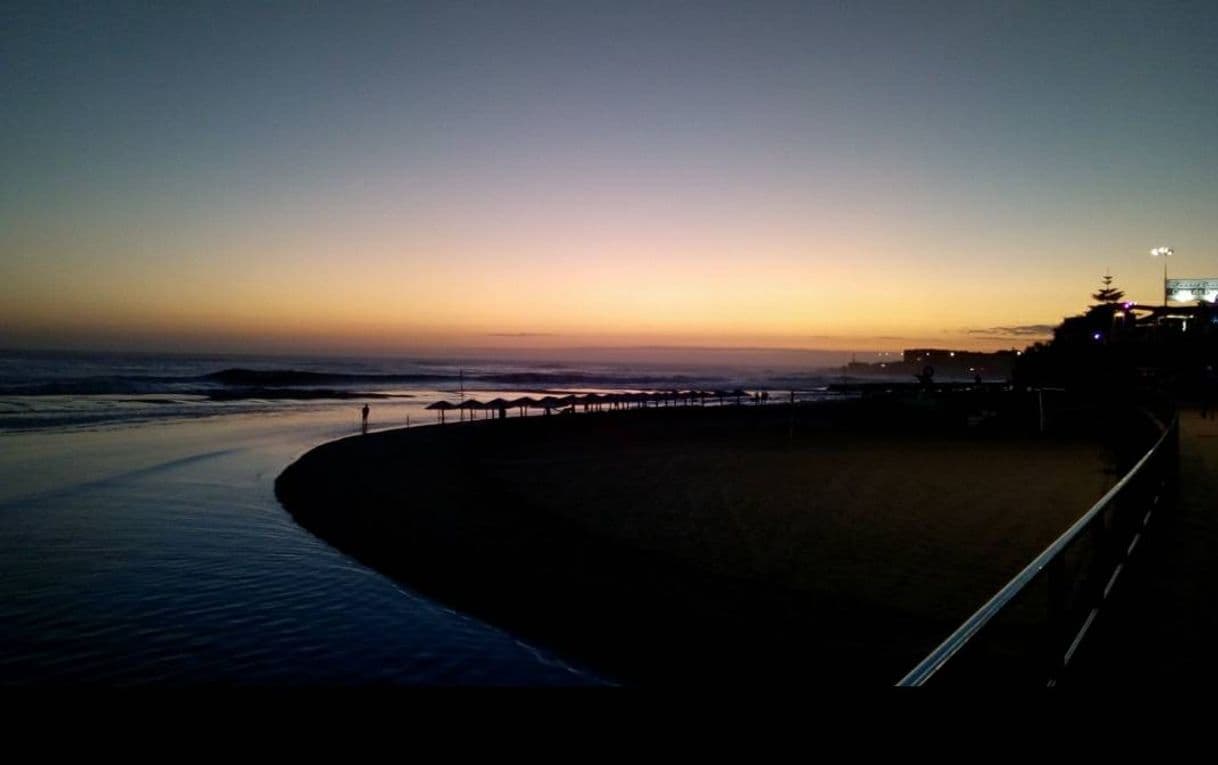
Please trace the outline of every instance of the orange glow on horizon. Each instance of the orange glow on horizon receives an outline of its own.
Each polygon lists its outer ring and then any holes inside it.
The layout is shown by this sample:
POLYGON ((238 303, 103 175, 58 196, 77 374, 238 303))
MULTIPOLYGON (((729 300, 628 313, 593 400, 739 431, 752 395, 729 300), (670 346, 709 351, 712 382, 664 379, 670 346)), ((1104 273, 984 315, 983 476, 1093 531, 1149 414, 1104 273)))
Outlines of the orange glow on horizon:
POLYGON ((651 240, 618 237, 568 253, 556 244, 574 242, 574 234, 557 223, 552 241, 535 232, 506 239, 497 249, 482 240, 434 242, 429 250, 392 228, 364 231, 356 245, 325 227, 280 238, 267 233, 214 250, 186 245, 171 258, 109 252, 110 265, 103 271, 70 250, 44 249, 0 285, 7 335, 25 344, 89 345, 95 342, 244 348, 376 352, 419 349, 677 346, 681 347, 891 350, 920 346, 989 350, 1027 346, 1037 336, 1002 332, 1002 328, 1053 324, 1085 307, 1092 283, 1078 277, 1072 264, 1051 262, 1010 272, 995 264, 1023 256, 1019 247, 991 245, 987 257, 946 262, 903 256, 895 246, 877 239, 798 247, 789 232, 744 245, 732 239, 715 244, 707 236, 681 237, 650 229, 651 240))
POLYGON ((969 335, 968 328, 1024 323, 1054 311, 1052 307, 1021 304, 1019 315, 994 315, 994 305, 1005 300, 998 292, 969 291, 965 300, 951 298, 945 286, 907 276, 887 279, 836 272, 831 267, 765 262, 738 269, 714 264, 702 269, 685 264, 595 266, 580 268, 520 267, 465 272, 453 266, 428 273, 405 266, 333 267, 254 273, 233 280, 222 273, 183 274, 181 279, 146 273, 139 279, 120 273, 101 278, 31 286, 6 295, 6 323, 12 332, 66 338, 126 334, 131 340, 179 337, 187 344, 220 337, 236 345, 345 348, 363 350, 400 348, 629 346, 650 345, 892 350, 913 345, 947 345, 964 348, 1007 348, 1023 340, 996 341, 969 335), (856 280, 865 286, 856 289, 842 288, 856 280), (910 292, 933 296, 919 301, 910 292))

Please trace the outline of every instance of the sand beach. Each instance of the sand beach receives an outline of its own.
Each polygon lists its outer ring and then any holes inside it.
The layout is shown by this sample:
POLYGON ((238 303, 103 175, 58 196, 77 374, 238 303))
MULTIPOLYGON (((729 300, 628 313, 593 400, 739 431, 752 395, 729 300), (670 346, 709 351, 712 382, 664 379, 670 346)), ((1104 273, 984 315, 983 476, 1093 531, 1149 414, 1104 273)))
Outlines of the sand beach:
POLYGON ((494 624, 627 684, 825 682, 858 685, 890 685, 1104 493, 1113 480, 1114 458, 1098 437, 1051 437, 1019 431, 1000 432, 869 417, 876 403, 857 401, 801 406, 678 408, 472 422, 385 432, 325 443, 289 467, 275 483, 279 499, 303 526, 418 592, 494 624))

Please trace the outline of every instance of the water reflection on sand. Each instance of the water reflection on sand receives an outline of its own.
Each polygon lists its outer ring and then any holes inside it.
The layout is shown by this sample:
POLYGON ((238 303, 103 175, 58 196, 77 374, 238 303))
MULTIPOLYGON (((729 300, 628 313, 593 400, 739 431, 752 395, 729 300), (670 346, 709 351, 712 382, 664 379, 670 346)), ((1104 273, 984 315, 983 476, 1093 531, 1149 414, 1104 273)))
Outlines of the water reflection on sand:
MULTIPOLYGON (((90 430, 0 434, 0 630, 0 683, 236 683, 579 684, 600 682, 499 631, 426 601, 341 554, 299 528, 275 501, 271 483, 283 467, 314 444, 352 432, 358 422, 358 405, 312 405, 199 419, 171 419, 90 430)), ((425 422, 423 400, 372 404, 372 427, 425 422)))

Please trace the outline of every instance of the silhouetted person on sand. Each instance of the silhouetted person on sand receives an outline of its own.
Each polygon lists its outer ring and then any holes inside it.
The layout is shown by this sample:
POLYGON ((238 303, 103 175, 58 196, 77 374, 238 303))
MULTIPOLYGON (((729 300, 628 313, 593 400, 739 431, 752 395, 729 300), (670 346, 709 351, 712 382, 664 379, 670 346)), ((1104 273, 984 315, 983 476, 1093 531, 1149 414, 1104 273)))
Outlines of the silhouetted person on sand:
POLYGON ((362 416, 361 432, 365 434, 367 433, 369 413, 370 413, 370 408, 366 403, 362 408, 361 412, 362 416))

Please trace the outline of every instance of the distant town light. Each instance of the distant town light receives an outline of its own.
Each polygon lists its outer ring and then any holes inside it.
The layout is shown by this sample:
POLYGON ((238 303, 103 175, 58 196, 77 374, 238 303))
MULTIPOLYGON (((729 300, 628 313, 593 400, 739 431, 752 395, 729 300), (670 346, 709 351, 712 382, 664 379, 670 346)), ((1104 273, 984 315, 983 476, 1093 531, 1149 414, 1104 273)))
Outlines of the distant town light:
POLYGON ((1102 339, 1102 335, 1101 333, 1097 331, 1097 332, 1093 333, 1093 339, 1098 341, 1102 339))

